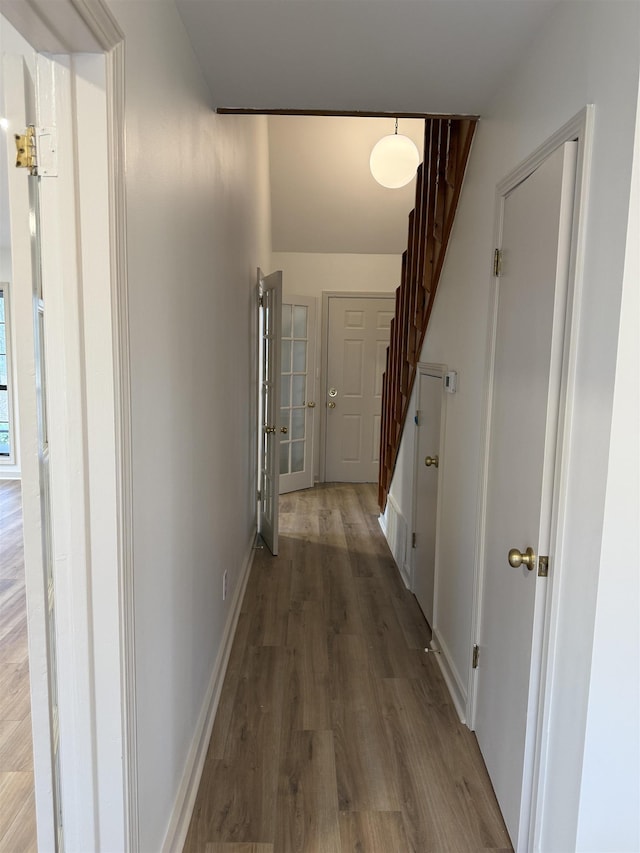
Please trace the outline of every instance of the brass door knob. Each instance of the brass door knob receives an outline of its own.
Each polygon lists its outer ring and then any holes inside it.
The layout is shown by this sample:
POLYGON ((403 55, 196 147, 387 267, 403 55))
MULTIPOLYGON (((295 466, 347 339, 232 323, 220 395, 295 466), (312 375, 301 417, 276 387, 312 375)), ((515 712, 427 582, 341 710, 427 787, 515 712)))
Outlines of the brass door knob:
POLYGON ((523 554, 518 548, 512 548, 508 554, 508 561, 511 566, 518 569, 521 565, 525 565, 529 571, 533 570, 535 566, 536 557, 532 548, 529 546, 523 554))
POLYGON ((276 427, 274 426, 265 426, 265 433, 268 434, 274 434, 276 431, 276 427))
POLYGON ((309 401, 307 404, 308 407, 311 408, 315 408, 316 404, 314 401, 309 401))
POLYGON ((280 429, 280 432, 284 434, 287 434, 288 432, 288 427, 284 426, 283 425, 280 429))
POLYGON ((434 457, 428 456, 425 457, 425 466, 428 467, 434 466, 432 467, 439 468, 439 456, 435 455, 434 457))
POLYGON ((333 409, 334 408, 336 407, 336 403, 332 401, 331 400, 328 404, 328 407, 333 409))

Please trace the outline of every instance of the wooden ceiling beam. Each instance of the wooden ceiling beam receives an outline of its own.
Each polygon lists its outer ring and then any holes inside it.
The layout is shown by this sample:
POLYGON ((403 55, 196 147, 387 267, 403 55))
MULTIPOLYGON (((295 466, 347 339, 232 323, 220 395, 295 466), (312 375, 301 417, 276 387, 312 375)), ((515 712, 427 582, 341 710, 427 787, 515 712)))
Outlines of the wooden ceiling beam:
POLYGON ((420 120, 433 119, 449 119, 478 121, 480 117, 476 115, 458 114, 443 114, 408 112, 371 111, 359 110, 348 111, 342 110, 315 110, 293 109, 258 109, 218 107, 215 112, 222 115, 264 115, 297 116, 340 117, 405 119, 416 119, 420 120))

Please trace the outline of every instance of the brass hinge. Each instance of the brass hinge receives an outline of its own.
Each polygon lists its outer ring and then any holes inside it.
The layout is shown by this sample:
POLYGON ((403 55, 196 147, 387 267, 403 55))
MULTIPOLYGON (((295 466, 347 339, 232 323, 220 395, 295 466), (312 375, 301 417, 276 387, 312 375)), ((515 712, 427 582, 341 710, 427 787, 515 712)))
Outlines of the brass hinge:
POLYGON ((414 531, 412 534, 412 548, 416 549, 416 534, 414 531))
POLYGON ((259 307, 263 307, 264 305, 264 299, 262 294, 260 294, 258 298, 258 303, 259 307))
POLYGON ((494 256, 493 273, 495 277, 500 277, 502 274, 502 270, 503 254, 501 249, 496 248, 494 252, 494 256))
POLYGON ((55 127, 36 127, 30 124, 23 134, 15 134, 16 152, 16 168, 23 168, 28 170, 30 175, 41 177, 56 177, 58 173, 57 146, 57 132, 55 127))
POLYGON ((547 577, 549 568, 549 556, 540 556, 538 559, 538 576, 543 577, 547 577))
POLYGON ((473 647, 472 664, 472 668, 474 669, 478 668, 479 662, 479 645, 475 644, 473 647))
POLYGON ((31 175, 37 175, 37 160, 36 143, 35 126, 29 126, 23 134, 15 134, 16 154, 16 168, 21 168, 28 169, 31 175))

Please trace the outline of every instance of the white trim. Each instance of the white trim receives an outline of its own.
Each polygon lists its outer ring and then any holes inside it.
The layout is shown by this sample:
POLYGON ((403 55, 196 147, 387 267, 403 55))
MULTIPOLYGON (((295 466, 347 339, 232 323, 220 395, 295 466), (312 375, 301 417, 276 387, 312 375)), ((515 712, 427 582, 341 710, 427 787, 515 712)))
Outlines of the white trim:
MULTIPOLYGON (((126 837, 128 851, 139 850, 139 824, 137 744, 135 626, 132 460, 129 313, 127 259, 127 232, 125 166, 125 43, 120 39, 106 55, 108 147, 109 151, 109 194, 111 241, 112 317, 113 340, 118 538, 118 565, 120 596, 120 630, 123 752, 126 837)), ((113 31, 113 39, 119 35, 119 31, 113 31)))
POLYGON ((325 404, 327 397, 327 384, 329 337, 329 299, 334 298, 391 299, 395 301, 395 292, 347 291, 322 291, 321 327, 320 387, 320 405, 319 458, 319 482, 326 483, 326 440, 327 408, 325 404))
MULTIPOLYGON (((548 734, 553 711, 555 658, 559 623, 562 617, 558 598, 563 560, 564 521, 567 509, 567 483, 575 392, 579 326, 584 263, 591 155, 593 144, 594 106, 588 105, 563 126, 496 186, 494 246, 501 246, 504 198, 527 178, 559 147, 567 142, 577 140, 578 146, 571 243, 571 257, 566 296, 566 308, 556 451, 556 461, 550 529, 550 553, 554 558, 546 587, 545 616, 542 640, 540 682, 536 731, 534 735, 534 758, 528 850, 537 850, 541 838, 545 814, 546 771, 549 747, 548 734)), ((476 528, 476 545, 472 618, 472 642, 478 643, 481 633, 481 611, 482 605, 491 410, 497 316, 497 283, 493 273, 491 257, 491 287, 484 400, 481 437, 481 465, 478 485, 479 505, 476 528)), ((470 728, 474 729, 477 700, 477 670, 470 669, 466 710, 470 728)))
POLYGON ((430 646, 436 657, 455 708, 461 723, 466 723, 466 717, 465 713, 467 698, 464 683, 454 664, 452 655, 437 630, 433 628, 430 646))
POLYGON ((172 853, 183 849, 195 803, 227 668, 246 587, 255 555, 254 545, 258 529, 254 529, 250 537, 239 579, 210 681, 197 723, 172 811, 166 835, 161 848, 164 853, 172 853))
POLYGON ((590 104, 567 126, 570 133, 573 123, 573 139, 578 138, 578 153, 575 183, 574 216, 571 240, 571 251, 562 360, 562 376, 559 402, 555 473, 550 524, 550 553, 554 555, 554 562, 549 575, 553 582, 548 585, 545 606, 538 712, 530 829, 530 849, 538 850, 542 835, 545 816, 546 772, 550 747, 549 734, 555 688, 554 675, 559 624, 563 617, 560 607, 561 572, 553 570, 565 564, 565 519, 568 508, 568 483, 578 355, 578 340, 582 300, 587 221, 594 131, 595 108, 590 104))
POLYGON ((77 127, 73 121, 75 109, 70 58, 66 55, 51 59, 39 53, 36 58, 38 123, 58 127, 58 177, 39 179, 40 215, 40 251, 44 296, 44 323, 47 418, 50 453, 51 540, 55 594, 56 650, 57 666, 51 677, 57 679, 60 734, 60 762, 62 817, 65 843, 71 850, 97 844, 98 815, 95 728, 96 715, 93 656, 94 631, 91 598, 92 559, 89 493, 89 463, 87 451, 86 355, 83 325, 82 279, 77 172, 77 127))

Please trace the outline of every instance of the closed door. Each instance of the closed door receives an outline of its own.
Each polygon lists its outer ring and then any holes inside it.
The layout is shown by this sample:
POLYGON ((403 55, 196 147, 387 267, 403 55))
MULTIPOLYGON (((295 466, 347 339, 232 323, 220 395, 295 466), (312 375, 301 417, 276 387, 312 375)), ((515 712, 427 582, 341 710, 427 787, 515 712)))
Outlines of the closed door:
POLYGON ((326 461, 325 476, 327 481, 344 482, 377 482, 379 469, 379 457, 382 381, 386 360, 386 350, 389 343, 390 325, 396 303, 393 297, 331 297, 329 299, 328 320, 326 397, 326 461))
POLYGON ((259 431, 260 435, 259 452, 259 531, 268 548, 275 557, 278 552, 279 468, 280 365, 281 349, 282 287, 282 271, 277 271, 266 277, 258 269, 258 281, 260 306, 259 337, 260 342, 259 363, 260 402, 259 407, 259 431))
POLYGON ((428 623, 433 628, 436 543, 436 524, 438 489, 441 463, 440 444, 443 380, 441 375, 419 372, 417 424, 416 495, 414 530, 413 590, 428 623))
POLYGON ((313 441, 315 408, 315 299, 289 296, 283 301, 282 310, 281 386, 280 415, 280 494, 311 487, 314 481, 313 460, 313 441))
POLYGON ((569 143, 559 149, 505 198, 502 243, 503 265, 498 294, 486 504, 485 555, 475 728, 478 740, 515 850, 528 850, 546 586, 548 582, 541 557, 549 557, 551 574, 554 570, 553 555, 548 552, 555 459, 575 175, 576 143, 569 143))

